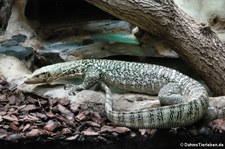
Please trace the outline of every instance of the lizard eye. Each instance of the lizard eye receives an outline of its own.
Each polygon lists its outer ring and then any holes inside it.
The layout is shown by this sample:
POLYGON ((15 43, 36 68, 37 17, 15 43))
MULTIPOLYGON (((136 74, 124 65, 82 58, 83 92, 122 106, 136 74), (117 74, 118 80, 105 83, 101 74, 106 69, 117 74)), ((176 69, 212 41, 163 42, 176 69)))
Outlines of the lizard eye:
POLYGON ((40 77, 39 73, 38 75, 36 75, 33 77, 39 78, 40 77))
POLYGON ((44 80, 46 81, 44 82, 48 82, 51 81, 52 76, 51 75, 49 72, 44 72, 40 74, 38 74, 40 75, 36 77, 38 77, 44 80))
POLYGON ((40 78, 47 78, 51 76, 50 73, 46 72, 45 72, 38 74, 33 77, 40 78))

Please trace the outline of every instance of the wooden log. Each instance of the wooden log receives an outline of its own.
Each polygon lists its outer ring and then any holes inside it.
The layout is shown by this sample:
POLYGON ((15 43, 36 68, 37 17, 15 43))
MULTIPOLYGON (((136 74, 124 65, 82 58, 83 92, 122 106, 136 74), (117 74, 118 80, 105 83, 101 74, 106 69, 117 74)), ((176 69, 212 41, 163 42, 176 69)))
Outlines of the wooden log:
POLYGON ((209 88, 213 91, 215 95, 225 95, 225 72, 224 74, 225 66, 225 49, 222 45, 222 43, 214 32, 209 27, 202 24, 198 24, 190 17, 186 14, 171 0, 122 0, 85 0, 88 2, 113 15, 117 17, 132 23, 137 26, 146 31, 150 33, 161 37, 178 53, 180 57, 186 61, 196 69, 205 81, 209 88))

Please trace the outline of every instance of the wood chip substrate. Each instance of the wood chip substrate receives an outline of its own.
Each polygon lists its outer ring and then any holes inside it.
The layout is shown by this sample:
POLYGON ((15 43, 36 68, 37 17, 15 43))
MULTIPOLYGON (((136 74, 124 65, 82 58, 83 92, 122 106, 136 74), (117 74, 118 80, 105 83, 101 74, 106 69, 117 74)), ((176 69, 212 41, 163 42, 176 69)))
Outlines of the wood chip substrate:
POLYGON ((73 145, 86 148, 97 148, 101 146, 101 148, 124 148, 125 145, 128 148, 146 148, 153 147, 156 142, 159 147, 173 146, 178 148, 182 142, 199 142, 224 143, 225 141, 224 128, 224 121, 213 121, 213 127, 202 127, 201 122, 185 128, 178 128, 162 130, 150 129, 130 129, 125 127, 113 126, 106 117, 106 116, 95 111, 86 109, 82 109, 82 106, 65 99, 48 99, 35 95, 22 93, 15 89, 9 89, 9 85, 2 75, 0 77, 0 139, 1 149, 13 147, 20 144, 22 149, 26 145, 33 148, 37 147, 37 148, 48 145, 60 147, 65 144, 72 147, 73 145))

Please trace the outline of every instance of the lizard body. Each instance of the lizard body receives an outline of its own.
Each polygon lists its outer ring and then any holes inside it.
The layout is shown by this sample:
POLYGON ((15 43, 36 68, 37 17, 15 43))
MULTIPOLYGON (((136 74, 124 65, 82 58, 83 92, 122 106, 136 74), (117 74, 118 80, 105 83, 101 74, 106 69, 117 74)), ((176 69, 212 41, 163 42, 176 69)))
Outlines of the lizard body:
POLYGON ((175 70, 161 66, 150 64, 110 60, 102 60, 90 59, 88 60, 77 60, 69 62, 60 63, 43 67, 37 70, 30 76, 26 79, 25 83, 35 84, 38 83, 49 83, 58 79, 69 77, 74 77, 83 78, 84 82, 79 85, 68 85, 66 86, 70 94, 83 89, 88 89, 97 83, 102 84, 106 92, 106 99, 105 106, 107 117, 115 124, 129 127, 144 128, 167 128, 184 126, 192 124, 201 119, 206 112, 208 107, 208 95, 206 90, 200 83, 189 77, 175 70), (165 106, 140 111, 124 112, 114 111, 111 95, 111 91, 108 89, 107 84, 109 84, 130 91, 153 95, 158 94, 160 103, 165 106))

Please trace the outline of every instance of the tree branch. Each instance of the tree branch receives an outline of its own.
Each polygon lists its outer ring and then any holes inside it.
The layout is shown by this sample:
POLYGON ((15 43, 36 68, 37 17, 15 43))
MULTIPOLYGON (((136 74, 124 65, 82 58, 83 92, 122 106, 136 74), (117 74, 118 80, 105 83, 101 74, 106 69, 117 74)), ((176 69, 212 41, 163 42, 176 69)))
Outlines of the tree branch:
POLYGON ((179 55, 183 59, 195 68, 199 73, 213 92, 217 95, 225 95, 225 54, 225 50, 222 46, 222 42, 218 38, 216 34, 208 27, 197 23, 190 17, 177 7, 172 0, 122 0, 85 0, 88 2, 113 15, 117 17, 132 23, 137 26, 146 31, 150 33, 161 37, 165 39, 179 55))

